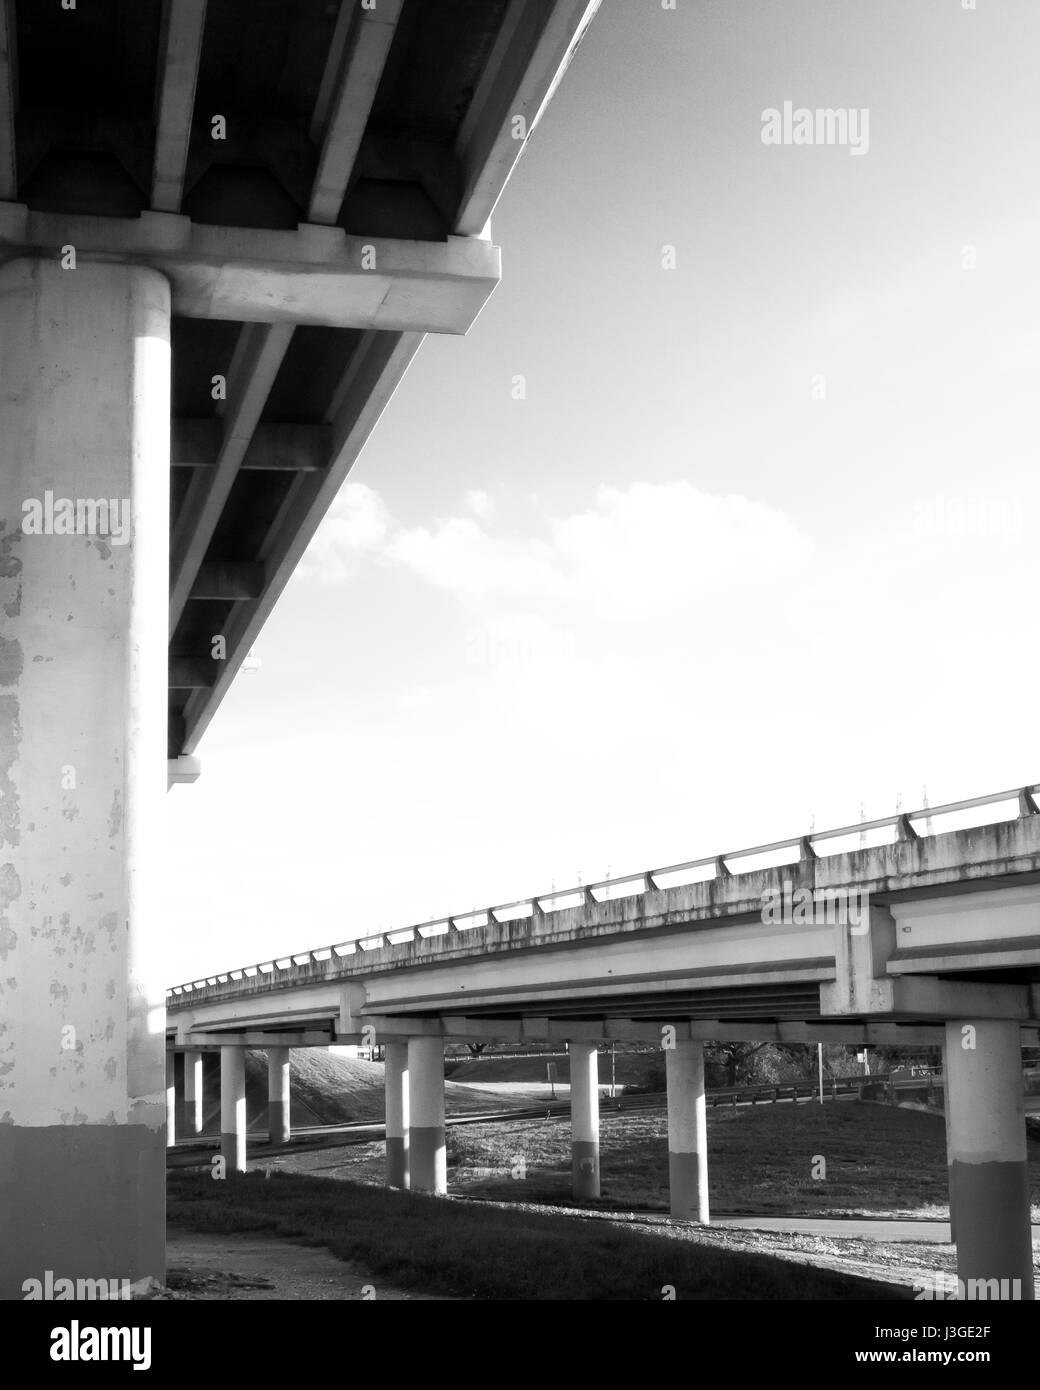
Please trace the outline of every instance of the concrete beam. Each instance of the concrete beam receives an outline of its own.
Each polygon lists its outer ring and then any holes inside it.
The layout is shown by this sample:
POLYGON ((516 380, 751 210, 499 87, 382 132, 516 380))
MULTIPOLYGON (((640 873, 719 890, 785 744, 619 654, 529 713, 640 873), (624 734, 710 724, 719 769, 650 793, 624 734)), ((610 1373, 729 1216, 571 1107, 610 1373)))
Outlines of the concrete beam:
POLYGON ((328 1032, 304 1030, 295 1032, 267 1031, 256 1029, 245 1029, 235 1033, 196 1031, 188 1031, 177 1045, 187 1045, 196 1050, 209 1050, 218 1049, 232 1043, 245 1048, 262 1049, 283 1046, 288 1048, 327 1047, 333 1045, 333 1039, 328 1032))
MULTIPOLYGON (((328 106, 327 118, 321 122, 321 152, 308 211, 308 222, 333 225, 339 216, 355 162, 401 14, 404 0, 381 0, 374 9, 353 7, 353 22, 340 53, 334 37, 330 65, 335 64, 336 75, 332 83, 334 94, 328 106)), ((349 13, 351 7, 343 5, 340 18, 349 13)), ((312 137, 318 133, 312 126, 312 137)))
POLYGON ((160 48, 154 168, 152 186, 152 208, 176 214, 180 210, 190 139, 197 79, 205 24, 206 0, 165 0, 160 48))
POLYGON ((1034 999, 1027 985, 995 984, 948 980, 923 976, 897 977, 892 982, 892 1011, 914 1019, 932 1018, 944 1021, 954 1016, 1012 1020, 1024 1024, 1038 1022, 1032 1014, 1034 999))
POLYGON ((175 784, 195 782, 201 774, 201 760, 196 757, 183 756, 167 760, 167 791, 175 784))
POLYGON ((822 983, 820 989, 820 1008, 823 1015, 866 1015, 891 1012, 893 1007, 893 984, 886 974, 888 964, 896 949, 897 941, 896 921, 889 908, 869 903, 861 912, 858 926, 848 922, 834 927, 835 957, 835 981, 822 983))
POLYGON ((241 604, 225 627, 229 653, 211 691, 194 693, 185 707, 184 751, 193 752, 226 693, 242 660, 252 647, 290 577, 421 344, 421 334, 394 335, 373 333, 365 337, 337 393, 334 415, 330 422, 333 434, 332 455, 326 471, 303 480, 309 485, 292 494, 273 532, 266 561, 268 580, 263 596, 253 603, 241 604))
POLYGON ((170 280, 174 312, 189 317, 287 325, 308 324, 397 332, 465 334, 501 279, 500 250, 481 238, 452 236, 442 243, 349 236, 339 228, 302 224, 294 231, 201 225, 171 213, 145 212, 137 219, 76 216, 31 211, 22 204, 0 205, 0 260, 26 254, 56 260, 63 246, 75 246, 78 265, 95 261, 150 265, 170 280))
MULTIPOLYGON (((292 327, 281 325, 274 326, 246 324, 240 333, 228 374, 227 398, 223 405, 221 446, 215 469, 195 473, 173 529, 169 617, 170 630, 173 634, 198 573, 273 384, 291 341, 292 327)), ((211 670, 211 680, 199 684, 205 689, 215 684, 216 673, 211 670)))
POLYGON ((179 655, 172 655, 169 660, 168 679, 169 689, 183 689, 194 690, 211 688, 216 680, 216 662, 210 657, 198 657, 179 655))
MULTIPOLYGON (((781 1043, 841 1043, 871 1045, 941 1046, 943 1038, 943 1023, 925 1024, 813 1020, 802 1022, 755 1022, 617 1018, 568 1020, 547 1019, 499 1020, 450 1016, 439 1019, 368 1015, 364 1020, 376 1028, 379 1041, 417 1036, 435 1036, 447 1041, 478 1040, 501 1043, 589 1041, 639 1041, 660 1046, 666 1025, 680 1041, 773 1041, 781 1043)), ((361 1032, 336 1033, 336 1045, 355 1045, 364 1041, 361 1032)), ((1023 1046, 1037 1029, 1023 1028, 1023 1046)))
POLYGON ((232 561, 203 562, 193 583, 189 597, 192 600, 246 600, 258 598, 263 591, 265 569, 262 564, 232 561))
POLYGON ((0 0, 0 201, 14 201, 18 195, 15 118, 18 104, 15 0, 0 0))
POLYGON ((523 0, 511 0, 496 41, 456 139, 456 153, 464 173, 464 189, 455 230, 478 237, 483 232, 516 164, 599 7, 600 0, 556 0, 548 17, 543 23, 544 9, 523 0), (518 139, 518 117, 524 124, 518 139))
MULTIPOLYGON (((271 423, 258 423, 250 438, 238 468, 247 471, 321 472, 328 463, 332 443, 330 426, 271 423)), ((219 418, 206 419, 174 419, 171 426, 171 466, 177 468, 215 468, 219 463, 225 440, 224 422, 219 418)))

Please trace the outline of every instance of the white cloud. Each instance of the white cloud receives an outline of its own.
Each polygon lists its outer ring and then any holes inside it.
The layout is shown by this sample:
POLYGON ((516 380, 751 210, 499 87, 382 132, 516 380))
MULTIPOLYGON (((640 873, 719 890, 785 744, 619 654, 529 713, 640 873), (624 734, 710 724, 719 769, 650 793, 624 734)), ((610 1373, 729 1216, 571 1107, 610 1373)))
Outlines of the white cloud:
POLYGON ((683 480, 667 485, 635 484, 624 490, 606 487, 599 489, 594 506, 584 513, 550 523, 558 562, 576 596, 600 610, 626 616, 640 616, 740 582, 755 581, 801 564, 811 552, 812 544, 781 511, 739 495, 718 496, 699 491, 683 480))
POLYGON ((472 490, 467 493, 465 501, 468 509, 480 520, 489 520, 494 513, 495 505, 493 500, 488 493, 482 490, 472 490))
POLYGON ((365 555, 376 555, 407 568, 428 583, 470 603, 574 603, 606 616, 639 617, 741 584, 753 584, 802 564, 812 552, 812 543, 782 511, 741 495, 711 495, 682 480, 667 484, 636 483, 626 488, 601 487, 587 510, 561 518, 542 513, 543 538, 509 536, 490 530, 490 498, 470 492, 466 504, 474 515, 449 517, 424 527, 396 526, 376 493, 361 485, 347 485, 307 554, 307 571, 332 580, 352 577, 365 555))
POLYGON ((561 577, 557 570, 552 549, 547 543, 536 539, 520 540, 491 534, 472 518, 451 518, 430 528, 421 527, 398 531, 387 549, 390 556, 433 585, 467 599, 486 599, 496 597, 551 598, 561 595, 561 577))
POLYGON ((391 518, 379 494, 364 484, 348 483, 341 491, 324 519, 303 558, 299 574, 331 583, 351 579, 357 574, 364 559, 378 553, 385 544, 392 526, 391 518))

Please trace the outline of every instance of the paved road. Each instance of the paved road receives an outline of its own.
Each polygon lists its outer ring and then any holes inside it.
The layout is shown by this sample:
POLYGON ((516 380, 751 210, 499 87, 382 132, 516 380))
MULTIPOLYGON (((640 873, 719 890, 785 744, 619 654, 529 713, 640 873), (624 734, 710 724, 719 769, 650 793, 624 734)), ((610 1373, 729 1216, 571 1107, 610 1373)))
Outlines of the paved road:
MULTIPOLYGON (((906 1242, 950 1244, 949 1222, 934 1220, 899 1220, 883 1219, 744 1216, 739 1217, 721 1216, 712 1220, 712 1226, 749 1229, 770 1232, 832 1236, 893 1242, 906 1242)), ((1040 1224, 1032 1227, 1034 1245, 1040 1244, 1040 1224)))

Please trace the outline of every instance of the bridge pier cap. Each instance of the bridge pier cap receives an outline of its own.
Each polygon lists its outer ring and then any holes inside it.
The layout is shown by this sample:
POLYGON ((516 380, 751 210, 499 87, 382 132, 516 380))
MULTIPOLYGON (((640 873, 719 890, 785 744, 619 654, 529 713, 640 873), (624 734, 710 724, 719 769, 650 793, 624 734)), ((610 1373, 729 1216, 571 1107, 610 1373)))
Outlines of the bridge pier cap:
POLYGON ((147 267, 100 263, 65 269, 57 254, 49 259, 16 258, 0 266, 0 609, 4 612, 0 651, 0 948, 4 975, 0 1149, 0 1299, 21 1299, 25 1279, 57 1276, 139 1280, 164 1277, 165 1044, 162 979, 157 975, 165 782, 169 512, 170 288, 163 276, 147 267))

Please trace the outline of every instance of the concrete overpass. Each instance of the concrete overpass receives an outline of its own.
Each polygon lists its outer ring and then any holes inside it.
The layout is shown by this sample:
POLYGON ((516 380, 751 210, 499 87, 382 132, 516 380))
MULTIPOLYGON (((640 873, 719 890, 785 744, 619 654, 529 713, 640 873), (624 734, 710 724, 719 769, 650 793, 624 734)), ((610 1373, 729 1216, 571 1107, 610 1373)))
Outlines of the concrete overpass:
POLYGON ((223 1155, 232 1171, 245 1167, 244 1048, 270 1048, 273 1129, 280 1140, 289 1134, 288 1048, 362 1042, 386 1046, 387 1177, 391 1185, 445 1192, 443 1045, 446 1040, 567 1041, 571 1053, 574 1192, 584 1198, 599 1194, 597 1045, 615 1038, 655 1041, 664 1047, 668 1087, 671 1208, 676 1217, 708 1221, 703 1042, 737 1039, 943 1047, 951 1211, 961 1279, 1018 1279, 1022 1298, 1034 1297, 1021 1061, 1021 1045, 1037 1043, 1040 1022, 1040 817, 1032 786, 525 899, 268 961, 177 986, 167 994, 169 1053, 184 1049, 187 1096, 177 1096, 172 1061, 168 1075, 171 1134, 179 1101, 191 1134, 198 1132, 202 1050, 221 1050, 223 1155))
POLYGON ((161 919, 162 794, 170 782, 197 777, 196 748, 243 659, 426 333, 466 333, 497 284, 501 267, 489 220, 503 188, 595 12, 599 0, 111 0, 103 4, 0 1, 0 1164, 0 1297, 19 1297, 26 1277, 162 1278, 164 1263, 164 1014, 156 925, 161 919))

